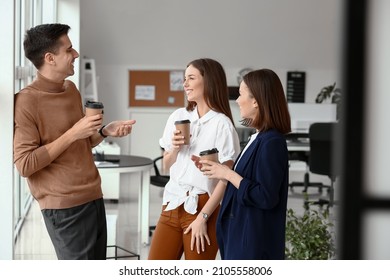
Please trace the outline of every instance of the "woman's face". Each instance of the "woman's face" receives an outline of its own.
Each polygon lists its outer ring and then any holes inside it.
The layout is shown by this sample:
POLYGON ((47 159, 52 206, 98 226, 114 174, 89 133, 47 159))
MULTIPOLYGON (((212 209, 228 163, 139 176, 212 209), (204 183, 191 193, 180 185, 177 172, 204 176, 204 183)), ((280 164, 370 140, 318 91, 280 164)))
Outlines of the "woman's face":
POLYGON ((255 119, 258 108, 258 105, 255 99, 252 95, 249 89, 245 83, 246 82, 242 81, 239 88, 239 96, 236 100, 237 103, 239 107, 240 111, 241 118, 246 119, 255 119))
POLYGON ((198 102, 204 98, 204 81, 203 77, 198 69, 197 69, 191 65, 190 64, 185 71, 184 81, 183 85, 187 98, 188 101, 198 102))

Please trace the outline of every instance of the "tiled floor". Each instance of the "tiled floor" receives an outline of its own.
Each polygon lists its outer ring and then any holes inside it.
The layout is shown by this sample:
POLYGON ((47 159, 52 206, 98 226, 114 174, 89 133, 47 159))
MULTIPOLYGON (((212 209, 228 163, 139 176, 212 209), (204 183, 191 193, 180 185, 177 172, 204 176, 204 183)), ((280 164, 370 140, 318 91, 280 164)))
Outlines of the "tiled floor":
MULTIPOLYGON (((142 259, 146 259, 148 254, 149 247, 140 243, 140 236, 137 230, 137 225, 138 197, 137 188, 121 188, 120 199, 116 202, 110 201, 106 201, 106 209, 108 229, 108 243, 118 245, 139 254, 142 259)), ((55 253, 47 232, 37 204, 34 201, 26 218, 15 244, 15 259, 32 259, 45 260, 56 259, 55 253)), ((150 223, 155 224, 158 218, 160 210, 162 198, 162 189, 157 187, 152 186, 150 192, 150 223)), ((303 199, 302 188, 297 187, 291 192, 288 199, 288 208, 294 209, 298 214, 303 213, 303 199)), ((310 188, 309 197, 316 200, 319 196, 317 188, 310 188)), ((290 180, 298 180, 302 178, 302 174, 298 172, 290 172, 290 180)), ((327 184, 329 181, 326 177, 320 176, 312 176, 311 179, 316 181, 320 180, 327 184)), ((113 250, 109 249, 107 255, 108 257, 113 256, 113 250)), ((332 212, 336 210, 334 207, 332 212)), ((336 215, 332 213, 334 218, 336 215)))

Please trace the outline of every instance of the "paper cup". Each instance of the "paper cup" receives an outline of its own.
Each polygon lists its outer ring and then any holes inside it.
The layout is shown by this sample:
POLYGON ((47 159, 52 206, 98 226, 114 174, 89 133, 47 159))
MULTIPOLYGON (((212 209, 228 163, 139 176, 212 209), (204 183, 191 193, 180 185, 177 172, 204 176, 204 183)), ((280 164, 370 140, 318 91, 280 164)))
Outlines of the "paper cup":
POLYGON ((201 160, 208 160, 216 162, 219 162, 218 157, 218 149, 214 148, 213 149, 202 151, 199 154, 201 160))
POLYGON ((184 137, 184 145, 189 145, 190 143, 190 122, 187 118, 187 120, 179 120, 175 122, 175 125, 177 130, 180 130, 180 135, 183 135, 184 137))
POLYGON ((104 107, 102 103, 100 102, 91 101, 87 101, 85 104, 85 114, 86 116, 90 116, 98 114, 103 114, 103 109, 104 107))

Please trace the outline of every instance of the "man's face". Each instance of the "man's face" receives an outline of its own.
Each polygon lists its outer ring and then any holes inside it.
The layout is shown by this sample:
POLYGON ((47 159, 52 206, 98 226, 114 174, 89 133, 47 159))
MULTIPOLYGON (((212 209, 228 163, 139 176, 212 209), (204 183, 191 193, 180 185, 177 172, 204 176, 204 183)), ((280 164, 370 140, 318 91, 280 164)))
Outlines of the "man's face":
POLYGON ((68 36, 69 35, 64 35, 59 39, 61 44, 56 54, 53 54, 54 60, 55 62, 53 70, 55 71, 59 79, 63 80, 68 77, 74 75, 74 65, 75 59, 79 57, 79 53, 73 49, 72 44, 68 36))

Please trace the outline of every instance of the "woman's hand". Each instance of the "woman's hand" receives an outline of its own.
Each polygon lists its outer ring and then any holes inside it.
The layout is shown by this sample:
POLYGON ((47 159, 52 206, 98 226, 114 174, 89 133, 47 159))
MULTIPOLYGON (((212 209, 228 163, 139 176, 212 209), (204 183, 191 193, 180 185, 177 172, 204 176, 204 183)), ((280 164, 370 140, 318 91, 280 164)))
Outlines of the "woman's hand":
POLYGON ((192 154, 191 159, 194 163, 196 167, 200 170, 201 170, 202 166, 202 164, 198 161, 200 161, 200 157, 195 155, 193 155, 192 154))
POLYGON ((110 136, 113 137, 121 137, 126 136, 131 133, 132 129, 132 126, 137 122, 134 120, 127 120, 123 121, 114 121, 105 126, 103 131, 104 135, 110 136))
POLYGON ((201 170, 205 176, 208 176, 208 178, 218 179, 226 183, 229 181, 231 183, 238 189, 239 189, 240 183, 243 178, 243 177, 233 170, 231 169, 233 165, 231 164, 227 165, 218 163, 208 160, 200 160, 199 163, 203 165, 201 169, 201 170))
POLYGON ((172 139, 172 146, 174 150, 179 151, 182 145, 183 146, 185 142, 185 140, 183 135, 181 135, 181 130, 175 130, 172 139))
POLYGON ((204 175, 208 176, 208 178, 224 180, 227 180, 229 172, 232 172, 231 168, 228 166, 224 164, 217 163, 213 161, 207 160, 200 160, 199 163, 201 165, 201 169, 200 169, 203 173, 204 175))
POLYGON ((197 253, 200 254, 200 253, 205 251, 206 241, 209 246, 210 244, 210 239, 207 233, 207 222, 204 218, 199 215, 198 216, 189 226, 185 231, 184 234, 188 234, 191 230, 191 250, 194 250, 195 245, 196 247, 197 253))

